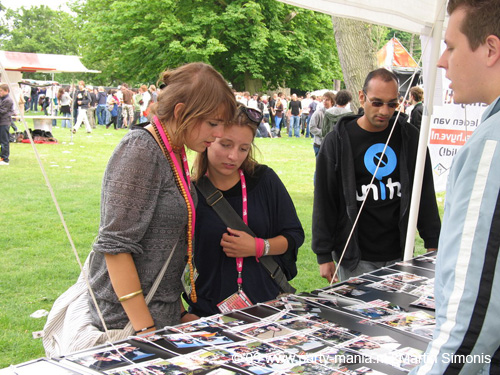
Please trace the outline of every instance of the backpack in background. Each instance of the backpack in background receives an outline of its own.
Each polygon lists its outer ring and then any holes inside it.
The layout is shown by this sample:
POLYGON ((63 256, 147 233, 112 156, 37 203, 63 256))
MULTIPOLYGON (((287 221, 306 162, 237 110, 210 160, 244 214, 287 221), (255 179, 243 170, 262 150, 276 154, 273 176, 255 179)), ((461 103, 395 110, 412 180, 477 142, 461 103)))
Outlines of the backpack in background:
POLYGON ((349 111, 341 114, 334 114, 327 112, 326 111, 323 119, 322 134, 321 133, 323 139, 335 126, 340 119, 341 118, 345 116, 352 115, 354 113, 349 111))

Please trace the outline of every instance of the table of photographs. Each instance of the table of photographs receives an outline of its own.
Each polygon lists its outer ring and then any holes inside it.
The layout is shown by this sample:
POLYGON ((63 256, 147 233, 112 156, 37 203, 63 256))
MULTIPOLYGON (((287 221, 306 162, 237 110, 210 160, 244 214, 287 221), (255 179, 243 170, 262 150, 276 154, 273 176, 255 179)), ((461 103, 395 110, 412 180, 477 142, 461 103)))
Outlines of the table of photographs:
POLYGON ((312 374, 316 375, 353 374, 405 374, 418 364, 429 341, 435 324, 433 290, 435 253, 429 253, 408 261, 402 262, 307 294, 287 295, 278 299, 226 314, 215 315, 188 323, 156 331, 153 335, 135 337, 54 359, 42 358, 5 369, 12 374, 107 374, 111 375, 188 374, 230 375, 243 374, 312 374))

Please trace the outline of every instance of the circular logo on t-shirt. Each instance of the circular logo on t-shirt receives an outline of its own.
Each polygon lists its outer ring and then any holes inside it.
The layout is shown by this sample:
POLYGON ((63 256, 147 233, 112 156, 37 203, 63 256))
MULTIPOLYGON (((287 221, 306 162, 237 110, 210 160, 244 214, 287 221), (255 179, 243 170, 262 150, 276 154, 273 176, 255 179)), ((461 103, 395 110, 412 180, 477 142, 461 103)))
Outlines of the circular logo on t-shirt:
POLYGON ((384 154, 385 143, 378 143, 371 146, 366 152, 364 158, 364 163, 367 170, 373 175, 375 174, 375 178, 378 179, 381 185, 381 198, 385 200, 385 190, 383 187, 382 178, 390 175, 395 169, 397 165, 397 157, 393 149, 389 146, 388 144, 384 154), (377 169, 377 165, 379 165, 378 171, 377 169))

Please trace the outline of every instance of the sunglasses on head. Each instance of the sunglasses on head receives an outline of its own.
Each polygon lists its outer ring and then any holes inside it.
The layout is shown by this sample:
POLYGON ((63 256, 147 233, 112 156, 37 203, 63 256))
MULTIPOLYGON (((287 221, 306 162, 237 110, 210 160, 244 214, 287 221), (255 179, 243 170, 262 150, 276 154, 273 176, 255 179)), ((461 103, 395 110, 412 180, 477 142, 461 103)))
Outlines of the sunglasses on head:
POLYGON ((400 103, 396 102, 389 102, 373 101, 369 99, 366 92, 364 90, 363 92, 364 94, 366 99, 373 107, 377 107, 378 108, 384 106, 382 105, 387 105, 389 108, 394 109, 398 107, 400 103))
POLYGON ((256 123, 256 124, 260 124, 262 120, 263 116, 261 112, 258 110, 254 108, 250 108, 243 105, 240 106, 242 112, 245 113, 249 120, 256 123))

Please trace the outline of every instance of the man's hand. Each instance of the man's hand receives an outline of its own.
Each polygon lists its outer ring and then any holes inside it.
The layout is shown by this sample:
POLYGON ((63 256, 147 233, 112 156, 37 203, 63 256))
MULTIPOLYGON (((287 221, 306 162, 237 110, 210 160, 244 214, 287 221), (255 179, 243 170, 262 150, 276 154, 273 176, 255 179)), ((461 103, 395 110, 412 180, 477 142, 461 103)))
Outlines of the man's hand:
MULTIPOLYGON (((319 265, 320 272, 320 276, 327 279, 330 284, 332 279, 335 273, 336 269, 335 263, 332 261, 333 262, 324 263, 319 265)), ((338 282, 339 280, 338 275, 336 275, 334 281, 334 282, 338 282)))

